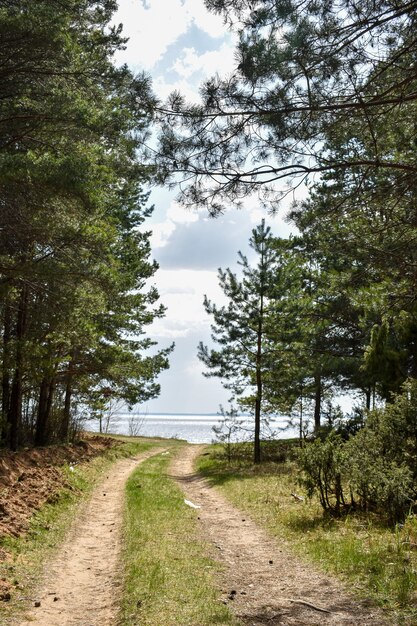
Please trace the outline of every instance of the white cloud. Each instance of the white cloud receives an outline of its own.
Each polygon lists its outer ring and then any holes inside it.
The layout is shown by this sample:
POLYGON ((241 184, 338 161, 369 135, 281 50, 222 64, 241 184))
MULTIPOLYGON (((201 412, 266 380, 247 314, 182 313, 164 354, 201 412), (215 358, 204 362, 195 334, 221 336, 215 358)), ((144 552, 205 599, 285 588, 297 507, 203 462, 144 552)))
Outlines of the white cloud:
POLYGON ((183 286, 175 285, 171 287, 164 287, 164 294, 173 294, 178 295, 187 294, 191 294, 195 293, 193 287, 189 286, 183 286))
POLYGON ((195 48, 184 48, 182 57, 176 60, 172 67, 181 78, 189 79, 193 74, 200 73, 206 76, 210 76, 217 73, 224 75, 232 72, 235 66, 235 61, 233 56, 233 52, 229 44, 223 43, 218 50, 206 52, 202 54, 198 54, 195 48))
POLYGON ((176 41, 178 37, 185 33, 192 21, 192 17, 180 0, 150 0, 146 3, 140 0, 120 0, 118 10, 114 18, 114 22, 123 24, 123 32, 130 40, 125 51, 119 54, 119 60, 134 66, 139 66, 145 69, 151 69, 167 50, 168 46, 176 41))
POLYGON ((206 329, 212 321, 206 312, 203 305, 204 295, 219 305, 225 303, 226 299, 218 283, 217 273, 211 271, 159 269, 155 276, 155 283, 160 295, 161 301, 168 309, 166 318, 160 319, 154 322, 150 331, 154 336, 174 339, 180 337, 184 337, 193 332, 206 329))
POLYGON ((198 221, 199 217, 198 212, 184 207, 178 203, 173 201, 167 210, 167 218, 173 222, 180 224, 190 223, 198 221))
POLYGON ((199 360, 197 356, 193 357, 185 369, 186 374, 192 379, 196 379, 197 384, 199 384, 204 371, 205 373, 207 370, 203 363, 199 360))
POLYGON ((120 0, 118 10, 114 18, 114 23, 123 23, 123 32, 130 40, 125 51, 118 53, 118 61, 134 66, 149 70, 161 59, 169 46, 188 30, 193 23, 204 32, 213 37, 221 37, 227 31, 220 17, 209 14, 205 8, 203 0, 155 0, 120 0))
POLYGON ((186 0, 185 5, 186 9, 192 17, 197 27, 212 37, 217 38, 223 36, 226 30, 226 27, 222 18, 218 15, 208 12, 204 4, 204 0, 186 0))
POLYGON ((186 209, 173 200, 166 211, 166 220, 162 222, 156 222, 151 224, 152 234, 150 239, 152 250, 162 248, 166 246, 177 227, 177 225, 184 225, 198 221, 199 217, 197 212, 186 209))
POLYGON ((150 238, 151 248, 155 249, 164 247, 168 242, 176 227, 174 223, 170 220, 166 220, 166 221, 158 223, 153 223, 151 226, 152 230, 152 234, 150 238))
POLYGON ((170 212, 171 217, 175 217, 176 221, 168 219, 165 239, 159 242, 159 249, 155 251, 155 256, 161 267, 166 268, 180 270, 186 269, 216 271, 218 267, 235 267, 239 249, 251 256, 248 243, 253 227, 265 217, 267 224, 271 224, 274 234, 279 235, 283 233, 283 223, 277 217, 273 219, 268 216, 265 210, 259 212, 257 203, 253 208, 244 210, 230 209, 216 219, 208 218, 206 212, 185 212, 179 205, 171 205, 170 212), (168 229, 168 224, 175 223, 175 228, 168 229))
POLYGON ((179 91, 187 102, 198 103, 200 99, 198 86, 192 86, 184 80, 176 81, 168 81, 162 76, 154 76, 152 79, 152 88, 155 93, 162 101, 166 100, 173 91, 179 91))
POLYGON ((171 320, 156 320, 153 324, 149 334, 159 339, 163 339, 176 340, 180 338, 186 337, 190 332, 190 328, 188 324, 177 324, 171 320))

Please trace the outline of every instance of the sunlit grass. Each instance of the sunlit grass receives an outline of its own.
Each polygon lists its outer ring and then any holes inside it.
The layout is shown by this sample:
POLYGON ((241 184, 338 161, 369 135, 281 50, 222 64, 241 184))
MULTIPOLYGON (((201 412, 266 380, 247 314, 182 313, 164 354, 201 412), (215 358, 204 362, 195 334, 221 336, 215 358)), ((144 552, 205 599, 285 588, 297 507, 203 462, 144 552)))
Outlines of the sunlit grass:
POLYGON ((126 499, 123 564, 124 568, 124 598, 120 623, 124 626, 140 625, 145 626, 205 626, 217 624, 233 626, 237 623, 225 605, 220 602, 214 581, 215 563, 206 555, 206 548, 198 535, 196 511, 184 505, 184 495, 166 473, 170 455, 159 455, 140 465, 128 481, 126 499))
POLYGON ((375 516, 351 514, 344 518, 336 519, 325 515, 316 500, 299 502, 290 494, 295 493, 304 496, 297 482, 297 466, 292 460, 279 464, 270 463, 253 466, 250 460, 229 464, 219 453, 219 447, 212 446, 211 454, 199 458, 199 470, 235 504, 249 512, 255 520, 280 539, 284 539, 295 552, 318 563, 323 570, 335 574, 348 581, 351 589, 394 612, 399 623, 417 625, 417 520, 411 517, 404 527, 388 528, 383 521, 375 516))

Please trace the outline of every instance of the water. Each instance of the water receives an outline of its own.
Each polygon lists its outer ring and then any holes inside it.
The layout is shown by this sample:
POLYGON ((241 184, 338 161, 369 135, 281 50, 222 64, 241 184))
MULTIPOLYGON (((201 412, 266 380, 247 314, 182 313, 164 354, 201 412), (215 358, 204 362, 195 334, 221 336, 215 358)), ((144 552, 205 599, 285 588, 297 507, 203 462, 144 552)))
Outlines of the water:
MULTIPOLYGON (((216 438, 212 427, 220 424, 222 417, 216 414, 150 414, 138 416, 126 413, 121 413, 111 417, 108 432, 116 434, 134 435, 150 437, 176 438, 185 440, 191 443, 210 443, 216 438)), ((252 422, 251 417, 241 417, 244 429, 233 440, 241 441, 248 438, 248 430, 251 430, 252 422)), ((95 420, 86 422, 85 426, 88 431, 99 432, 99 423, 95 420)), ((276 438, 293 436, 292 431, 277 431, 276 438)), ((279 419, 274 424, 274 430, 284 425, 284 419, 279 419)), ((103 430, 105 429, 103 419, 103 430)))

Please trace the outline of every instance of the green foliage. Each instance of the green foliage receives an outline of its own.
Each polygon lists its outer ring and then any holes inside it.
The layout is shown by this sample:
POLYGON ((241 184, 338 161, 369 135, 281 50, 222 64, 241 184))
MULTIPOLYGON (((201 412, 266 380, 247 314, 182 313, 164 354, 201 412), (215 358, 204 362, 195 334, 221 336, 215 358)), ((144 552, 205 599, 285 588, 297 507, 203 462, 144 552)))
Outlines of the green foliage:
POLYGON ((345 451, 348 457, 346 465, 345 475, 351 490, 357 494, 359 506, 365 510, 378 510, 386 513, 391 522, 402 521, 412 505, 415 496, 415 492, 411 470, 406 463, 391 461, 392 442, 387 450, 379 433, 366 427, 347 443, 345 451))
POLYGON ((154 379, 168 364, 169 349, 155 351, 154 342, 144 336, 146 326, 165 312, 157 303, 158 294, 146 284, 158 266, 150 260, 149 232, 144 231, 143 222, 151 213, 143 187, 149 179, 149 169, 141 164, 138 155, 148 127, 153 100, 146 77, 133 75, 126 67, 115 67, 112 56, 125 45, 119 28, 110 25, 117 4, 113 1, 70 0, 57 9, 53 0, 23 1, 0 9, 0 62, 5 76, 0 89, 0 206, 0 309, 3 340, 1 351, 2 375, 2 441, 14 448, 28 440, 41 444, 70 436, 76 403, 85 402, 90 391, 106 390, 132 404, 154 397, 160 390, 154 379))
POLYGON ((386 516, 391 523, 404 520, 407 514, 415 506, 416 496, 417 457, 416 430, 417 418, 416 385, 415 381, 409 381, 404 387, 403 392, 395 397, 393 403, 370 413, 363 428, 345 441, 333 431, 324 441, 319 439, 307 445, 300 453, 299 463, 303 473, 301 483, 306 489, 309 496, 317 493, 324 509, 338 515, 344 510, 359 509, 366 511, 377 511, 386 516))
POLYGON ((281 385, 271 385, 271 399, 293 414, 303 430, 302 406, 314 402, 314 428, 319 431, 322 399, 343 389, 358 390, 365 395, 367 408, 379 397, 390 401, 408 377, 417 378, 415 279, 416 203, 416 114, 415 36, 416 7, 414 3, 370 2, 360 0, 288 2, 236 0, 207 0, 207 8, 222 15, 238 37, 236 67, 231 78, 211 78, 202 86, 202 104, 188 106, 177 93, 160 109, 161 137, 158 172, 164 181, 174 174, 185 176, 180 196, 185 203, 204 205, 214 215, 231 202, 240 205, 242 198, 258 191, 269 209, 274 210, 292 188, 304 183, 311 197, 293 207, 289 217, 302 233, 293 247, 292 262, 298 257, 303 272, 292 269, 293 287, 303 273, 301 288, 292 288, 293 310, 287 304, 273 320, 283 338, 283 312, 290 319, 287 345, 292 347, 281 360, 286 366, 269 378, 286 378, 281 385))
POLYGON ((201 343, 197 354, 209 370, 205 375, 218 377, 222 379, 224 387, 231 390, 240 407, 250 411, 254 418, 254 454, 255 462, 259 462, 261 453, 260 449, 261 417, 265 412, 263 390, 264 381, 272 365, 271 342, 265 330, 266 313, 272 293, 276 258, 269 229, 263 221, 253 232, 249 242, 257 257, 257 264, 252 267, 245 256, 239 253, 242 276, 238 277, 229 269, 223 271, 219 269, 219 283, 228 300, 227 306, 218 307, 205 298, 206 312, 213 316, 212 339, 219 345, 219 349, 210 349, 201 343))
POLYGON ((202 87, 202 105, 186 105, 175 95, 160 112, 162 135, 160 151, 160 176, 165 179, 174 173, 182 175, 187 182, 181 193, 182 200, 191 204, 199 203, 215 214, 229 201, 240 202, 242 197, 258 191, 275 206, 289 191, 281 184, 284 179, 292 187, 321 175, 350 172, 359 195, 371 189, 361 186, 371 172, 376 178, 382 173, 391 178, 397 193, 405 196, 414 187, 416 169, 415 152, 416 130, 413 122, 416 97, 416 78, 413 70, 416 47, 414 33, 416 6, 406 1, 373 3, 362 0, 283 2, 272 0, 206 0, 208 8, 222 15, 237 36, 236 65, 232 75, 224 79, 210 78, 202 87), (340 141, 342 128, 351 129, 346 142, 340 141), (338 150, 332 150, 326 140, 338 141, 338 150))
POLYGON ((299 461, 304 477, 300 479, 300 484, 305 488, 309 497, 318 492, 320 503, 325 510, 330 510, 339 516, 341 507, 344 502, 341 481, 343 462, 344 458, 343 451, 343 444, 341 439, 338 435, 331 433, 331 435, 323 441, 318 439, 311 443, 306 445, 300 452, 299 461))

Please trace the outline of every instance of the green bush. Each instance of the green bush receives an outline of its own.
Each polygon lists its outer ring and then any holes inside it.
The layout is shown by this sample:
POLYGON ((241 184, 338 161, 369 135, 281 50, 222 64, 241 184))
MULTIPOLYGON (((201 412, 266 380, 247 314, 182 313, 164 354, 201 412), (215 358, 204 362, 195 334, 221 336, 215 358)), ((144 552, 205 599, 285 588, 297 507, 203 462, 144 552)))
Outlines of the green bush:
POLYGON ((345 444, 346 461, 345 474, 345 482, 349 484, 350 492, 356 494, 358 502, 351 502, 364 511, 372 510, 384 512, 393 523, 403 519, 412 504, 414 497, 413 473, 395 449, 394 455, 399 458, 394 459, 387 448, 381 433, 366 427, 345 444))
POLYGON ((339 515, 343 509, 358 508, 365 511, 376 511, 386 516, 392 524, 404 520, 408 512, 413 509, 417 495, 417 381, 413 380, 405 384, 402 393, 394 397, 393 401, 384 408, 370 412, 362 429, 346 441, 333 430, 325 440, 318 439, 305 447, 299 454, 299 462, 302 473, 300 481, 310 497, 316 492, 323 508, 333 514, 339 515))
POLYGON ((312 442, 299 451, 299 463, 303 472, 300 481, 301 485, 305 488, 309 497, 317 492, 323 508, 338 515, 341 509, 341 506, 346 504, 343 493, 342 486, 342 473, 344 465, 344 442, 340 436, 333 432, 324 440, 318 439, 312 442))

